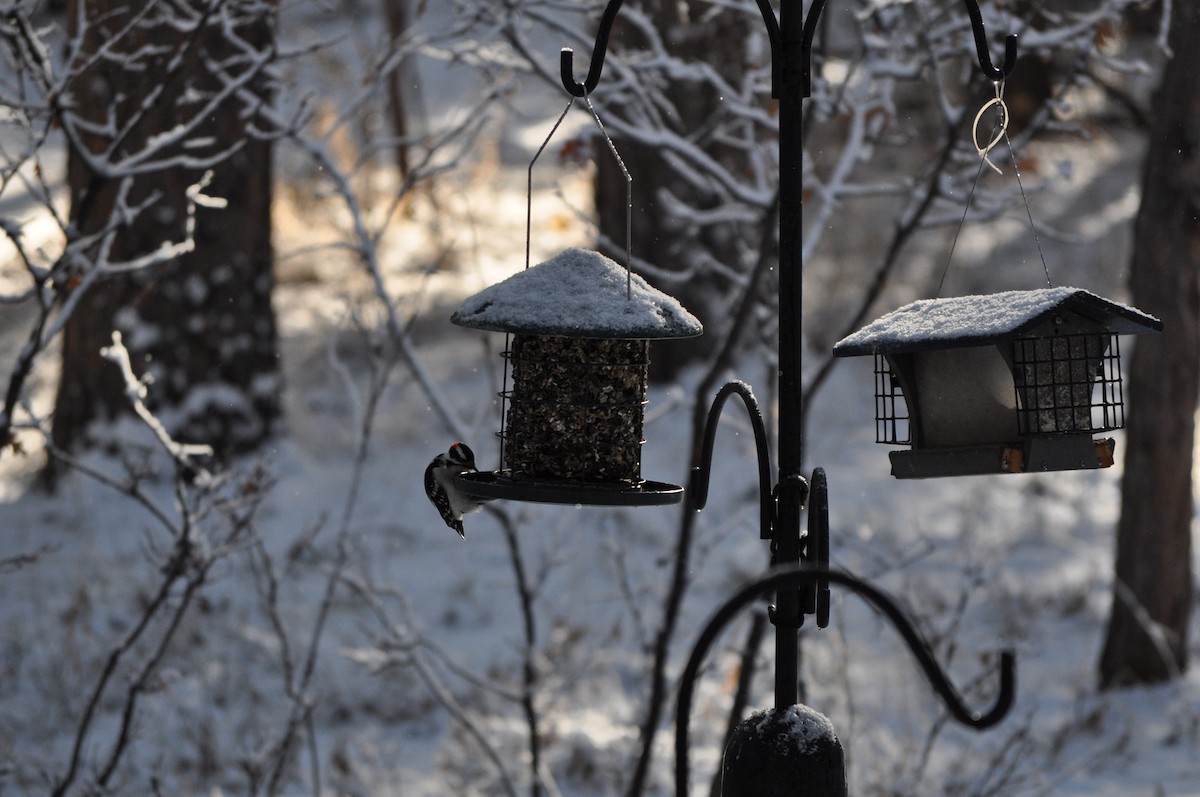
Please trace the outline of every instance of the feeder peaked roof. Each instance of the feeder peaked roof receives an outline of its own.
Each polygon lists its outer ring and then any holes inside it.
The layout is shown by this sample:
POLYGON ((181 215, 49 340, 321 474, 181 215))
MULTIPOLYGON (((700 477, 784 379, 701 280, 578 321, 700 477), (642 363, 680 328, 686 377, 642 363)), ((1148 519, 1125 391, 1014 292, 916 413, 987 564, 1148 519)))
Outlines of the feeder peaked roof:
POLYGON ((593 338, 649 339, 693 337, 702 333, 702 325, 676 299, 652 287, 636 274, 629 276, 628 293, 626 268, 597 252, 578 248, 570 248, 544 262, 520 272, 469 297, 450 318, 452 322, 463 327, 527 334, 593 338))
POLYGON ((881 317, 837 343, 833 350, 834 356, 850 356, 880 353, 901 353, 934 349, 991 344, 1021 336, 1055 314, 1069 312, 1096 323, 1116 334, 1135 334, 1161 330, 1164 324, 1156 318, 1131 307, 1113 302, 1079 288, 1061 287, 1044 289, 915 301, 881 317))

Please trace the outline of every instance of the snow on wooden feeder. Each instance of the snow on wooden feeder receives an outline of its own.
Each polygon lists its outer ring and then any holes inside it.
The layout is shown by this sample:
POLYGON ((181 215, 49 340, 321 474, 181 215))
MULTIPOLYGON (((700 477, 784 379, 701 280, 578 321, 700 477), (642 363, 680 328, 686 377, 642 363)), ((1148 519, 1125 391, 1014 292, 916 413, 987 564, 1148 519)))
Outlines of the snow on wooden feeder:
POLYGON ((1152 316, 1080 289, 1067 287, 916 301, 880 318, 834 345, 834 356, 875 355, 877 442, 910 446, 909 450, 890 452, 893 476, 907 478, 1104 468, 1113 463, 1114 440, 1092 435, 1125 426, 1118 335, 1160 331, 1163 323, 1152 316))
POLYGON ((507 407, 501 432, 501 470, 461 476, 460 488, 484 497, 572 504, 643 505, 675 503, 682 499, 682 488, 641 478, 641 452, 650 340, 697 336, 703 331, 699 322, 671 297, 649 286, 644 280, 598 252, 572 248, 469 297, 451 317, 453 323, 466 327, 510 333, 509 362, 513 386, 502 394, 507 407))

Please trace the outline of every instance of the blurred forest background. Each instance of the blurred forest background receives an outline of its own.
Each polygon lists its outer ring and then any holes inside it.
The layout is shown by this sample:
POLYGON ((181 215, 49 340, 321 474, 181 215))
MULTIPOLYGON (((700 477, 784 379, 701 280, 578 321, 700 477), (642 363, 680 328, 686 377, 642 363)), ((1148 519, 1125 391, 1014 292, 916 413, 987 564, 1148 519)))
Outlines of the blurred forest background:
MULTIPOLYGON (((469 518, 466 544, 441 524, 419 486, 425 464, 454 440, 469 440, 487 469, 496 457, 503 340, 449 326, 446 316, 468 294, 571 244, 625 257, 625 180, 586 109, 573 109, 532 170, 530 163, 568 101, 558 76, 559 48, 570 45, 583 72, 604 3, 572 0, 12 0, 0 3, 0 583, 0 793, 651 795, 667 792, 673 681, 709 608, 768 562, 757 536, 746 427, 721 434, 727 480, 694 530, 681 509, 603 510, 497 505, 469 518)), ((981 6, 996 61, 1007 33, 1021 36, 1018 68, 1002 88, 980 76, 967 14, 959 0, 852 0, 824 11, 805 116, 805 418, 813 463, 828 468, 833 486, 834 562, 901 594, 972 703, 987 703, 996 648, 1016 646, 1023 672, 1015 717, 987 736, 955 730, 876 617, 840 601, 833 629, 803 634, 805 695, 844 735, 853 794, 1197 794, 1200 684, 1195 672, 1195 424, 1200 361, 1200 11, 1192 0, 998 0, 981 6), (870 434, 870 374, 828 356, 833 342, 912 298, 1044 287, 1048 279, 1130 303, 1166 322, 1125 357, 1131 421, 1114 471, 895 485, 870 434), (986 169, 970 137, 978 110, 1002 90, 1011 120, 986 169)), ((772 409, 776 369, 777 132, 770 50, 758 5, 750 0, 627 0, 592 104, 633 176, 633 268, 701 317, 704 338, 655 347, 645 472, 686 484, 686 455, 718 381, 745 378, 772 409)), ((693 787, 708 793, 728 721, 769 700, 771 663, 763 610, 732 631, 706 674, 696 717, 693 787)))

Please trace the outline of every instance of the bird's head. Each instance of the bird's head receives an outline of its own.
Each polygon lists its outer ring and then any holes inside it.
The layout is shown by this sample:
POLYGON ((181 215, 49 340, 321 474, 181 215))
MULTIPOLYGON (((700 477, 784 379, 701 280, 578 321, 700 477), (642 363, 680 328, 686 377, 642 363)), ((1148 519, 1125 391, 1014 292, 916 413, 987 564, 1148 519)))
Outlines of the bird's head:
POLYGON ((468 445, 462 442, 455 442, 450 447, 448 453, 449 461, 453 464, 472 469, 476 467, 474 453, 468 445))

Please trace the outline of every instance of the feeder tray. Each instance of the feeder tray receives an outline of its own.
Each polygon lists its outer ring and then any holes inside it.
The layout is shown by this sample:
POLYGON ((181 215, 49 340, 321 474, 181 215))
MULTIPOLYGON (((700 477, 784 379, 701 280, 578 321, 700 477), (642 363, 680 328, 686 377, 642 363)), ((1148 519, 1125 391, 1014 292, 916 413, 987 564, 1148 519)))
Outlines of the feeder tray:
POLYGON ((456 478, 460 490, 470 495, 487 498, 516 500, 539 503, 571 505, 620 506, 656 506, 676 504, 682 501, 684 491, 682 487, 668 483, 643 480, 629 484, 546 480, 514 478, 502 472, 493 471, 462 474, 456 478))
POLYGON ((506 353, 513 386, 500 394, 504 403, 500 470, 464 476, 459 487, 477 496, 562 504, 647 505, 677 503, 683 495, 680 486, 642 480, 640 469, 644 414, 648 387, 649 340, 698 336, 703 328, 677 301, 597 252, 573 248, 469 297, 450 319, 457 325, 512 334, 506 353))
POLYGON ((917 301, 884 316, 836 344, 834 356, 874 355, 877 442, 910 446, 910 450, 890 453, 893 476, 903 478, 1104 468, 1113 464, 1114 440, 1094 437, 1092 433, 1124 428, 1124 415, 1118 335, 1160 331, 1163 323, 1152 316, 1080 289, 1066 287, 917 301))

